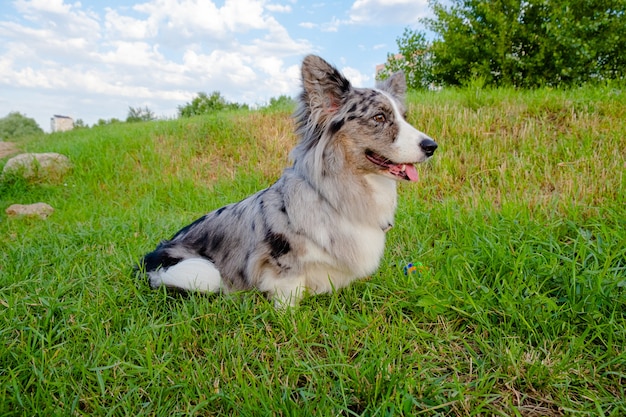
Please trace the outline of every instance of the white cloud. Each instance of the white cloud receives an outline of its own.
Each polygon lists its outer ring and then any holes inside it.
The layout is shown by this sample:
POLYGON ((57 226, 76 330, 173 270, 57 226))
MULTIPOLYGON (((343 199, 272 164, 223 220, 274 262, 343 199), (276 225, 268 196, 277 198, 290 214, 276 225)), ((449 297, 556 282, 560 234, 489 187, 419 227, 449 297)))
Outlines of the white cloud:
POLYGON ((86 37, 88 38, 94 34, 99 33, 99 23, 97 17, 92 13, 80 10, 80 2, 73 5, 66 4, 61 0, 16 0, 14 5, 18 12, 22 13, 25 19, 33 23, 55 31, 61 31, 67 35, 86 37))
POLYGON ((269 4, 266 4, 266 9, 271 12, 280 13, 291 13, 292 9, 290 5, 269 4))
POLYGON ((5 45, 10 47, 17 44, 24 45, 23 52, 27 53, 30 51, 41 51, 46 56, 53 54, 59 54, 70 53, 74 51, 84 49, 89 44, 89 40, 83 37, 63 36, 59 36, 58 31, 48 28, 34 28, 17 24, 13 22, 0 22, 0 36, 14 40, 9 42, 5 45))
POLYGON ((370 77, 362 73, 357 69, 348 66, 341 69, 342 73, 346 76, 353 86, 358 87, 364 87, 369 85, 370 77))
POLYGON ((107 7, 105 17, 105 28, 107 29, 109 38, 133 39, 140 40, 156 36, 157 32, 157 29, 154 21, 136 19, 132 17, 121 15, 115 10, 108 8, 107 7))
POLYGON ((252 56, 264 56, 271 55, 283 57, 287 56, 300 54, 304 51, 309 51, 313 49, 312 45, 309 41, 300 39, 296 40, 292 39, 285 28, 272 18, 270 18, 271 24, 267 32, 263 37, 255 39, 248 45, 241 45, 242 51, 252 56))
POLYGON ((205 0, 154 0, 149 2, 136 5, 132 8, 136 11, 146 14, 151 25, 157 25, 162 30, 168 33, 187 38, 203 34, 216 38, 222 38, 230 33, 244 33, 250 30, 257 30, 268 29, 268 21, 262 0, 226 0, 222 7, 217 7, 214 2, 205 0))
POLYGON ((341 26, 353 25, 368 26, 403 25, 403 26, 419 24, 421 18, 425 17, 430 15, 428 0, 355 0, 347 14, 347 18, 338 18, 334 16, 327 22, 319 24, 304 22, 299 25, 308 28, 319 28, 324 32, 338 32, 341 26))
POLYGON ((236 84, 241 83, 252 82, 256 78, 256 74, 246 61, 246 59, 241 53, 215 50, 209 54, 201 54, 191 51, 185 52, 183 68, 186 73, 195 77, 198 85, 209 84, 213 81, 220 80, 220 84, 224 85, 223 82, 236 84))
POLYGON ((60 0, 18 0, 13 4, 20 17, 0 21, 0 87, 9 95, 0 100, 1 108, 11 112, 22 100, 35 100, 29 104, 22 103, 23 113, 37 102, 37 122, 46 129, 51 111, 83 119, 87 123, 94 123, 100 118, 123 118, 128 106, 148 105, 158 114, 173 115, 176 107, 189 100, 199 91, 220 91, 228 100, 258 104, 282 94, 294 94, 299 84, 299 65, 292 64, 313 47, 308 41, 291 37, 286 29, 273 17, 271 13, 292 13, 291 4, 267 4, 265 0, 226 0, 222 5, 206 0, 149 0, 129 8, 107 7, 99 14, 83 8, 80 3, 70 4, 60 0))
POLYGON ((133 41, 115 41, 110 44, 113 48, 108 52, 99 54, 100 59, 104 64, 118 65, 141 68, 153 68, 165 63, 163 56, 158 51, 157 47, 145 42, 133 41))
POLYGON ((428 4, 428 0, 356 0, 351 7, 349 14, 349 23, 356 24, 361 24, 386 25, 397 24, 406 25, 418 23, 420 18, 427 16, 430 13, 428 4))
POLYGON ((348 22, 343 21, 333 16, 331 20, 328 22, 322 24, 320 29, 324 32, 336 32, 339 30, 339 26, 343 24, 348 22))

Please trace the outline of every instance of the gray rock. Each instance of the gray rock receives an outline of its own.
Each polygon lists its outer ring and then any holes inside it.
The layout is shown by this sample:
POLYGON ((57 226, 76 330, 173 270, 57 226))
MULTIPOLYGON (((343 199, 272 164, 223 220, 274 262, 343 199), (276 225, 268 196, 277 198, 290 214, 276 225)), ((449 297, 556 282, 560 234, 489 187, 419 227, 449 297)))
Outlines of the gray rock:
POLYGON ((70 169, 71 165, 68 157, 58 153, 28 153, 20 154, 8 160, 3 169, 3 174, 20 175, 27 179, 34 179, 52 177, 61 177, 70 169))
POLYGON ((25 205, 19 204, 14 204, 8 207, 5 211, 8 216, 24 216, 33 217, 37 216, 43 219, 47 218, 50 215, 54 212, 54 208, 49 205, 45 203, 41 202, 37 203, 25 205))

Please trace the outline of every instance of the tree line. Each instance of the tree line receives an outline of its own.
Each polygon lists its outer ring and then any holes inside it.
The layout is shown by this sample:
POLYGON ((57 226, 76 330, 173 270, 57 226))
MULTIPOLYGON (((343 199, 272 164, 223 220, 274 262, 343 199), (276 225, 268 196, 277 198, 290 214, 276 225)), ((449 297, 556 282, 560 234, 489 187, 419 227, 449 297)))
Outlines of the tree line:
MULTIPOLYGON (((191 101, 178 107, 178 117, 183 118, 209 114, 228 110, 249 109, 249 105, 229 102, 219 92, 215 91, 209 95, 200 91, 191 101)), ((0 141, 35 135, 44 134, 44 132, 34 119, 18 112, 12 112, 0 119, 0 141)), ((122 120, 117 118, 105 119, 100 119, 92 126, 94 127, 126 122, 128 123, 153 121, 159 119, 148 106, 142 107, 135 107, 129 106, 126 119, 122 120)), ((276 98, 271 98, 268 104, 260 109, 271 111, 292 111, 295 106, 295 102, 290 96, 282 95, 276 98)), ((90 128, 82 119, 76 119, 74 123, 74 129, 90 128)))
POLYGON ((428 40, 425 32, 407 28, 397 40, 399 55, 389 54, 385 69, 379 76, 385 78, 394 71, 405 70, 410 88, 415 89, 426 88, 433 85, 442 86, 463 85, 477 79, 484 85, 529 88, 545 86, 569 86, 608 80, 624 80, 626 75, 626 4, 625 0, 448 0, 431 0, 430 4, 434 17, 421 20, 424 25, 435 34, 434 40, 428 40))

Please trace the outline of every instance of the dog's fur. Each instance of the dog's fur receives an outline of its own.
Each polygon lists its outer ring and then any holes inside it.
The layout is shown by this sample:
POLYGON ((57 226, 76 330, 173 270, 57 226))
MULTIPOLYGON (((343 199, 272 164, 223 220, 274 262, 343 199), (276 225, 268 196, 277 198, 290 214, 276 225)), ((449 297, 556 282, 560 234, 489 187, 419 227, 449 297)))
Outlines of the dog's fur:
POLYGON ((432 155, 438 144, 407 123, 403 101, 406 88, 404 74, 396 73, 373 89, 354 88, 339 71, 318 56, 306 56, 302 65, 303 89, 295 116, 300 141, 291 153, 293 163, 273 185, 241 201, 211 212, 185 227, 144 257, 140 266, 148 275, 152 287, 166 286, 189 291, 224 292, 256 288, 275 300, 277 305, 295 305, 305 292, 322 293, 346 286, 353 280, 367 276, 376 270, 383 254, 386 232, 393 224, 396 205, 396 180, 417 180, 417 172, 413 164, 422 162, 432 155))

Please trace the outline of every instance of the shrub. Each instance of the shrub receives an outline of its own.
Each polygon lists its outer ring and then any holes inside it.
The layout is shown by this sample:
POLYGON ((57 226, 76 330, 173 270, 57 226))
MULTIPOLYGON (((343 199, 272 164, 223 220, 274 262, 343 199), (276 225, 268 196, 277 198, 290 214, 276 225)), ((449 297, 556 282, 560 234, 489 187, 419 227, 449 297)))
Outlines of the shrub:
POLYGON ((6 140, 35 135, 43 134, 43 130, 39 126, 34 119, 25 116, 18 112, 12 112, 0 120, 0 140, 6 140))
POLYGON ((210 114, 218 111, 227 110, 234 110, 242 108, 247 108, 247 105, 240 105, 242 104, 228 102, 218 91, 214 91, 210 96, 203 92, 199 92, 197 96, 189 103, 187 103, 183 106, 178 106, 179 116, 182 117, 190 117, 199 115, 210 114))

